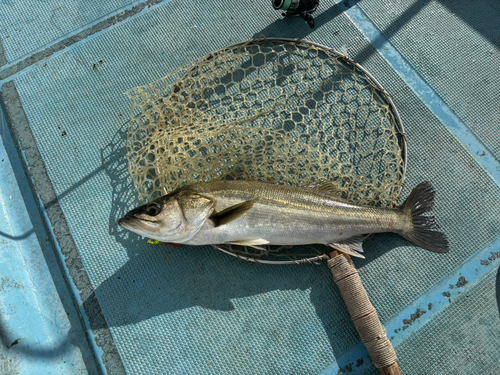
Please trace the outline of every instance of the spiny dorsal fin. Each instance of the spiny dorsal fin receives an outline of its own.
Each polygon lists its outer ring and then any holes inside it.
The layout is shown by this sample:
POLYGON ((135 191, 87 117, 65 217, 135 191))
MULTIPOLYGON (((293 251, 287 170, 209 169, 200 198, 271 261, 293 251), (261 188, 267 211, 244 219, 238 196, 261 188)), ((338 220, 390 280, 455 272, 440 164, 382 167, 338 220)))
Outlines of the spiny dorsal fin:
POLYGON ((331 181, 325 180, 323 180, 316 183, 313 183, 307 186, 309 188, 315 189, 318 193, 330 196, 334 196, 334 198, 337 194, 337 188, 331 181))
POLYGON ((358 235, 339 242, 327 244, 329 246, 341 252, 348 254, 352 256, 362 258, 366 258, 360 254, 363 250, 362 246, 365 236, 363 235, 358 235))
POLYGON ((228 223, 240 217, 253 207, 255 201, 246 201, 241 203, 227 208, 220 212, 213 214, 210 218, 213 222, 215 227, 217 227, 228 223))

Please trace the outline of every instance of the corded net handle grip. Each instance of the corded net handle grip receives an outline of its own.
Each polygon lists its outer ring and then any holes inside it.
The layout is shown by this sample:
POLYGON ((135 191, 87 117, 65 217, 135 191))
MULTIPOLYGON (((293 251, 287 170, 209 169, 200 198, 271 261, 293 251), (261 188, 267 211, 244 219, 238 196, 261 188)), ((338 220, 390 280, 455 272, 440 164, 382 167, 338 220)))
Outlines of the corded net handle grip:
POLYGON ((328 265, 332 273, 335 282, 339 289, 357 330, 375 365, 383 375, 402 375, 397 362, 397 357, 391 343, 387 338, 385 329, 382 325, 374 308, 369 299, 363 286, 357 270, 349 256, 334 250, 330 255, 331 260, 328 260, 328 265))

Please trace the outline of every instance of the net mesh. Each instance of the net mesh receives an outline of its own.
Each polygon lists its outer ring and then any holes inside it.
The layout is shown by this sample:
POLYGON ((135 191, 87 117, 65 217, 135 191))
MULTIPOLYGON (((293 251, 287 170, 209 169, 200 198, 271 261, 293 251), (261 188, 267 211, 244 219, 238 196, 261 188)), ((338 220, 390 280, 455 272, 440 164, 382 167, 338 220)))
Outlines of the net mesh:
MULTIPOLYGON (((302 186, 322 180, 330 180, 336 185, 338 196, 353 203, 383 206, 394 205, 399 196, 405 173, 404 140, 402 136, 399 118, 390 98, 380 85, 360 66, 336 51, 305 41, 258 39, 225 48, 189 63, 155 82, 129 90, 131 113, 127 143, 129 170, 140 197, 146 202, 168 193, 186 184, 205 181, 246 179, 302 186)), ((255 251, 241 248, 243 256, 258 257, 255 251)), ((239 253, 234 247, 228 251, 239 253)))

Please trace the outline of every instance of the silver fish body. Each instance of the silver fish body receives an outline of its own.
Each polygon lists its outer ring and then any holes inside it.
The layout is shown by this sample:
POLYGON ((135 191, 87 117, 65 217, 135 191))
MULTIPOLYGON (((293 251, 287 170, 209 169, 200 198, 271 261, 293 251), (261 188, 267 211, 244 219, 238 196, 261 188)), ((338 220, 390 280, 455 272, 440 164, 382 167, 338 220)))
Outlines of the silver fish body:
POLYGON ((310 187, 295 187, 252 181, 225 181, 189 185, 130 212, 118 223, 124 227, 159 241, 198 245, 230 243, 252 246, 268 245, 290 245, 325 244, 353 255, 359 255, 364 234, 386 232, 394 232, 427 249, 437 252, 448 252, 447 240, 442 233, 431 230, 437 228, 433 217, 420 215, 432 207, 434 192, 428 182, 420 184, 400 208, 382 208, 355 205, 336 198, 332 185, 326 182, 310 187), (161 223, 178 221, 172 228, 184 228, 184 235, 172 234, 174 230, 162 230, 160 225, 156 231, 150 231, 147 225, 139 223, 145 219, 146 224, 156 220, 161 223), (201 207, 194 204, 190 194, 202 201, 201 207), (147 207, 155 215, 147 215, 147 207))
POLYGON ((318 243, 323 244, 335 243, 361 234, 403 230, 408 224, 408 218, 401 210, 356 206, 339 200, 330 195, 313 188, 298 188, 254 182, 238 181, 229 183, 219 182, 208 184, 200 184, 192 187, 199 193, 216 201, 215 210, 219 212, 245 201, 254 201, 253 207, 239 218, 221 226, 214 226, 213 222, 208 219, 195 237, 185 243, 196 245, 238 242, 242 240, 263 239, 274 245, 298 245, 318 243))

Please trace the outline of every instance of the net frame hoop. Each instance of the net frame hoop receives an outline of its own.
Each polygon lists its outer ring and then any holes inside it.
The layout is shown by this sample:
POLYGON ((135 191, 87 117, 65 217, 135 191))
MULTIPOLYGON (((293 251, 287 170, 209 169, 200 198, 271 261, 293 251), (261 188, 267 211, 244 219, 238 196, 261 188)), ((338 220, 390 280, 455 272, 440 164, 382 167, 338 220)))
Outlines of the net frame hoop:
POLYGON ((324 254, 313 257, 306 258, 302 258, 297 260, 279 261, 267 260, 261 260, 250 257, 237 254, 234 253, 217 245, 213 245, 216 249, 239 259, 250 262, 261 264, 284 265, 288 265, 295 264, 299 265, 308 263, 317 264, 323 260, 329 260, 330 258, 329 254, 324 254))
MULTIPOLYGON (((366 80, 383 98, 387 103, 393 116, 396 128, 401 138, 401 149, 403 165, 403 176, 406 176, 407 164, 407 155, 408 143, 401 118, 393 101, 390 95, 376 79, 361 65, 346 55, 332 48, 304 39, 297 38, 261 37, 233 44, 212 52, 201 58, 198 63, 191 67, 179 80, 181 80, 191 72, 197 69, 201 63, 225 51, 244 45, 249 46, 267 42, 271 42, 291 44, 307 44, 328 52, 337 57, 347 64, 353 66, 361 71, 368 79, 366 80)), ((301 264, 309 264, 307 263, 317 264, 322 261, 331 259, 328 254, 323 254, 318 256, 285 261, 261 260, 250 257, 237 254, 213 244, 214 248, 227 254, 246 261, 262 264, 282 265, 301 264)))

